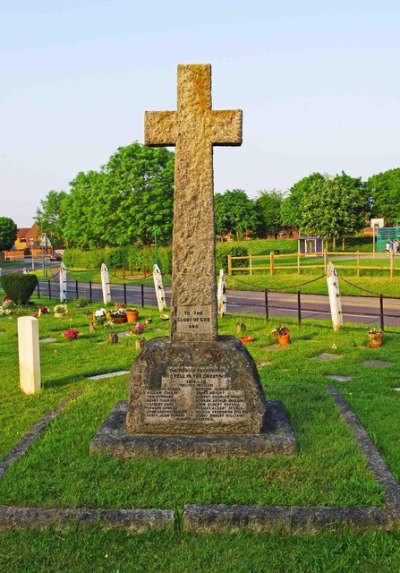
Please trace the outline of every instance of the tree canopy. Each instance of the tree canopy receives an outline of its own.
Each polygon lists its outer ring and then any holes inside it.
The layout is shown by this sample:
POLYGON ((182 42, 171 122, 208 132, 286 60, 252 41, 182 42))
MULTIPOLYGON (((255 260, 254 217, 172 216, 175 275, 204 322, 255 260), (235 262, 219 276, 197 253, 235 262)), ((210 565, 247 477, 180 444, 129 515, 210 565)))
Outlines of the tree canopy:
POLYGON ((311 189, 314 182, 324 180, 324 176, 317 172, 303 178, 293 185, 289 191, 289 195, 283 200, 281 212, 282 220, 283 225, 292 228, 298 228, 301 226, 302 208, 302 201, 311 189))
POLYGON ((136 143, 120 148, 99 171, 79 172, 70 184, 69 193, 51 191, 42 203, 37 215, 45 223, 44 230, 57 233, 57 237, 61 236, 71 247, 87 248, 125 245, 134 243, 147 244, 152 242, 155 230, 161 241, 170 239, 172 232, 174 153, 164 148, 152 148, 136 143))
POLYGON ((377 217, 384 217, 386 222, 396 224, 400 219, 400 168, 396 168, 371 176, 366 183, 366 187, 370 195, 373 215, 377 217))
POLYGON ((52 190, 47 195, 45 199, 41 200, 40 206, 37 210, 35 220, 46 233, 51 237, 53 245, 63 241, 64 231, 64 225, 62 204, 67 195, 63 190, 59 192, 52 190))
POLYGON ((257 209, 254 202, 247 195, 245 191, 238 189, 228 190, 224 194, 215 193, 215 223, 216 233, 220 235, 231 233, 235 234, 238 240, 248 229, 252 230, 256 228, 258 220, 257 213, 257 209))
POLYGON ((7 250, 11 249, 13 246, 17 237, 17 226, 14 221, 10 218, 6 217, 0 217, 0 251, 7 250))
POLYGON ((255 201, 258 215, 257 234, 258 237, 266 237, 272 235, 277 236, 282 227, 282 223, 281 210, 283 198, 282 193, 274 189, 270 191, 261 191, 255 201))
POLYGON ((338 239, 353 234, 364 226, 369 207, 364 187, 361 179, 352 178, 343 173, 334 177, 315 178, 301 200, 300 228, 303 233, 319 235, 325 238, 338 239))

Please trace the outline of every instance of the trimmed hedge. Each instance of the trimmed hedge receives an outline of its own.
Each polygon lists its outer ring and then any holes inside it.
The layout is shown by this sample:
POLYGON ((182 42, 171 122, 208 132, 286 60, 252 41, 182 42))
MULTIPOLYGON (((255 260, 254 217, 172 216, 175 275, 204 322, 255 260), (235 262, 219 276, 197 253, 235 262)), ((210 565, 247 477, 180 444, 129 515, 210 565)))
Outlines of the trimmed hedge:
MULTIPOLYGON (((154 247, 147 247, 141 248, 132 245, 132 246, 101 249, 96 249, 89 251, 83 251, 79 249, 65 249, 63 256, 63 260, 67 268, 84 269, 94 269, 99 268, 103 262, 111 269, 113 267, 124 267, 129 268, 130 264, 137 271, 141 270, 145 267, 150 272, 155 262, 155 251, 154 247)), ((241 246, 236 246, 229 243, 216 243, 216 270, 219 271, 223 267, 227 272, 227 259, 229 253, 232 256, 248 256, 248 249, 241 246)), ((157 257, 161 271, 165 274, 172 274, 172 248, 169 246, 160 246, 157 250, 157 257)), ((236 261, 234 266, 247 266, 247 261, 236 261)))
POLYGON ((16 304, 20 305, 24 305, 28 302, 38 283, 38 277, 34 274, 10 273, 5 275, 1 276, 0 281, 1 285, 7 296, 11 297, 16 304))

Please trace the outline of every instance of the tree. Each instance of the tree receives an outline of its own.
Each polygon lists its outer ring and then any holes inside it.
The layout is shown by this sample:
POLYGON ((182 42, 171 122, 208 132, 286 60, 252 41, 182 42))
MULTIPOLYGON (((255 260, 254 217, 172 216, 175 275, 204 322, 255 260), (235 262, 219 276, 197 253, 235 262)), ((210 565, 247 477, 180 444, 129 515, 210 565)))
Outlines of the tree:
POLYGON ((51 238, 53 244, 59 244, 64 242, 64 222, 62 205, 65 200, 67 193, 63 191, 58 192, 53 190, 46 195, 45 199, 41 200, 40 206, 37 210, 35 220, 40 226, 42 230, 46 232, 51 238))
POLYGON ((400 220, 400 167, 371 176, 366 183, 366 187, 370 195, 372 211, 373 215, 377 217, 384 217, 387 222, 395 224, 400 220))
POLYGON ((232 190, 228 190, 223 194, 215 194, 215 223, 216 233, 223 235, 230 232, 236 234, 237 240, 239 240, 247 230, 255 230, 258 222, 257 211, 255 204, 247 195, 245 191, 237 189, 232 190))
POLYGON ((11 249, 13 246, 17 237, 17 226, 14 221, 10 218, 6 217, 0 217, 0 251, 7 250, 11 249))
POLYGON ((287 197, 283 201, 281 211, 282 221, 283 225, 292 228, 299 228, 302 212, 301 204, 302 200, 310 190, 312 185, 316 181, 322 181, 324 178, 322 174, 316 172, 302 179, 292 186, 287 197))
POLYGON ((255 202, 258 213, 257 235, 265 237, 271 235, 277 236, 282 227, 281 209, 283 197, 281 192, 274 189, 270 192, 266 191, 261 191, 255 202))
POLYGON ((70 246, 85 248, 126 245, 136 243, 143 245, 152 243, 155 231, 160 242, 170 240, 172 233, 174 159, 174 153, 164 148, 152 148, 136 143, 127 146, 119 148, 99 171, 80 172, 70 184, 70 192, 62 199, 61 208, 64 236, 70 246))
POLYGON ((313 234, 335 240, 353 234, 364 226, 369 207, 364 187, 361 179, 351 178, 343 172, 338 176, 332 177, 326 176, 322 179, 315 179, 301 201, 301 210, 300 227, 304 233, 313 234))

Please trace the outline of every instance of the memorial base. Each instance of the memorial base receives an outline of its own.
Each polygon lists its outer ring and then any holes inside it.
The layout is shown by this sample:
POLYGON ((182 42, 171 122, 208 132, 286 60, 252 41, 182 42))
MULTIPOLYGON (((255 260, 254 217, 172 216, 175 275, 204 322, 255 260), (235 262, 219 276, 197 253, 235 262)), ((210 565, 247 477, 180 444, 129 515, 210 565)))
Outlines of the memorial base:
POLYGON ((275 455, 295 455, 297 451, 297 443, 287 415, 282 403, 278 401, 267 401, 263 431, 256 435, 219 435, 215 436, 205 435, 174 436, 154 435, 143 435, 128 434, 126 428, 127 402, 119 402, 90 443, 90 454, 103 453, 124 459, 141 458, 177 458, 182 457, 194 459, 201 459, 219 457, 265 457, 275 455))

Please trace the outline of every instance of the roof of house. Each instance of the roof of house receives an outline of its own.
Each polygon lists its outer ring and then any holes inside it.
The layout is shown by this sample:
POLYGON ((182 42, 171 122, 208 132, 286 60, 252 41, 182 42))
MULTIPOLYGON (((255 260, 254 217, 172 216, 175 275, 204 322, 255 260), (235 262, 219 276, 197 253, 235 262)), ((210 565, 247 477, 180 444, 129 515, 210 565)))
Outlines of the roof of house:
POLYGON ((38 228, 36 222, 32 227, 28 228, 24 227, 25 228, 18 228, 17 233, 17 239, 25 238, 27 239, 32 238, 35 240, 39 239, 38 238, 38 228))

